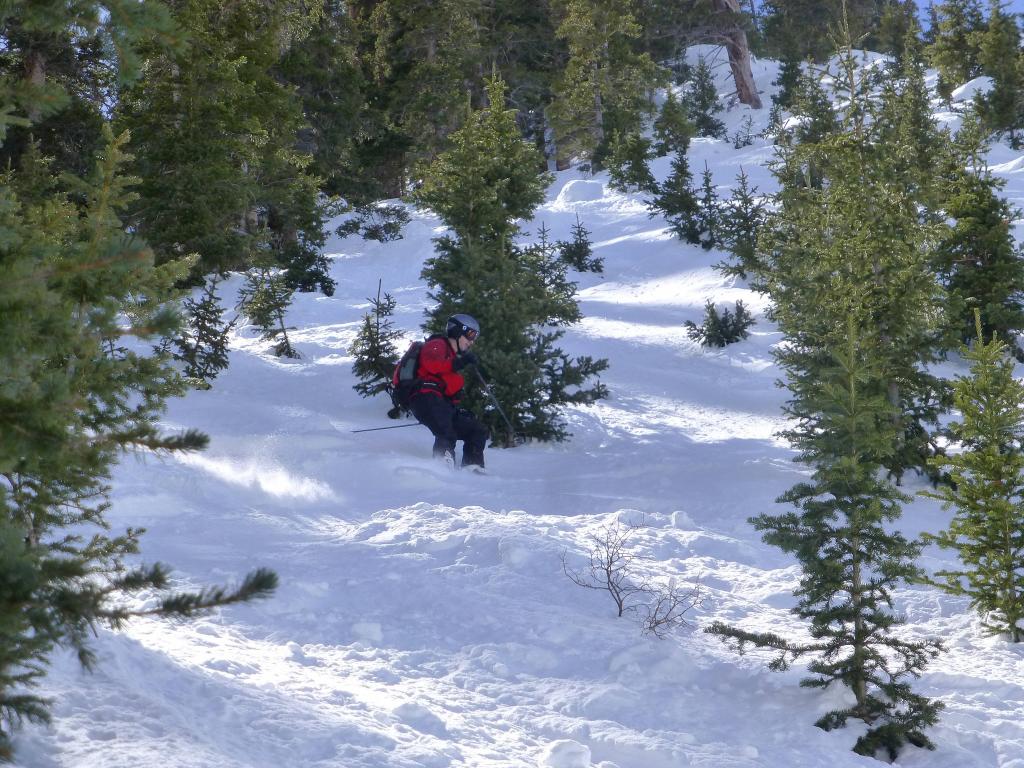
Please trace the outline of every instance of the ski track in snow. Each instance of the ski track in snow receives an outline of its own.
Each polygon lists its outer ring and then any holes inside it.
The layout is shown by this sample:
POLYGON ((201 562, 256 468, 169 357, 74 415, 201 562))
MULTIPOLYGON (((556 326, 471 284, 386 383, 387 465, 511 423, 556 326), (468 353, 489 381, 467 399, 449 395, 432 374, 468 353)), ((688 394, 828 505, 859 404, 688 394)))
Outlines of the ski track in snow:
MULTIPOLYGON (((57 655, 42 693, 55 699, 53 727, 27 727, 15 739, 24 768, 443 768, 840 768, 878 765, 849 751, 863 726, 824 733, 812 722, 845 700, 843 691, 801 689, 802 667, 770 674, 760 653, 738 656, 699 629, 715 619, 798 636, 806 630, 789 612, 800 573, 791 559, 763 544, 747 522, 805 473, 775 434, 784 424, 771 349, 780 336, 763 318, 764 300, 712 268, 725 254, 680 244, 637 196, 609 191, 606 177, 561 172, 523 238, 544 222, 552 239, 565 238, 579 214, 606 274, 578 276, 584 319, 563 338, 566 352, 609 358, 607 401, 566 412, 571 441, 488 453, 490 476, 447 472, 428 459, 430 438, 422 427, 358 434, 353 429, 388 425, 385 402, 355 396, 348 349, 380 278, 399 304, 394 324, 415 338, 428 301, 419 273, 441 228, 435 217, 416 212, 403 240, 387 244, 332 239, 337 293, 332 297, 298 295, 288 318, 301 360, 274 360, 256 334, 242 328, 232 342, 232 366, 213 387, 170 404, 166 428, 200 427, 212 436, 209 451, 181 458, 126 458, 114 479, 113 526, 145 525, 144 554, 173 564, 183 587, 237 580, 258 564, 277 569, 282 581, 276 597, 185 624, 138 620, 122 633, 98 632, 98 670, 88 675, 67 655, 57 655), (636 577, 700 587, 705 602, 689 614, 691 627, 663 640, 644 637, 630 618, 617 618, 609 595, 573 586, 562 567, 584 568, 595 535, 614 525, 631 526, 636 577), (750 339, 722 350, 703 350, 684 335, 683 321, 699 321, 707 298, 723 303, 741 299, 760 317, 750 339)), ((931 665, 915 689, 947 704, 940 724, 930 732, 938 750, 905 749, 896 764, 932 768, 1024 768, 1024 650, 983 634, 965 602, 921 586, 897 593, 908 636, 940 636, 950 649, 931 665)), ((761 192, 771 190, 771 147, 761 140, 737 152, 730 143, 696 139, 689 158, 696 174, 707 160, 724 198, 741 166, 761 192)), ((1024 199, 1021 155, 997 146, 991 157, 1011 199, 1024 199)), ((934 502, 917 500, 900 523, 914 535, 946 518, 934 502)), ((759 131, 768 115, 734 107, 724 114, 731 136, 748 113, 759 131)), ((764 89, 778 74, 772 62, 755 62, 755 77, 764 89)), ((949 555, 933 548, 924 554, 926 568, 948 566, 949 555)), ((962 102, 987 83, 973 80, 954 97, 962 102)), ((668 175, 668 158, 653 163, 656 176, 668 175)))

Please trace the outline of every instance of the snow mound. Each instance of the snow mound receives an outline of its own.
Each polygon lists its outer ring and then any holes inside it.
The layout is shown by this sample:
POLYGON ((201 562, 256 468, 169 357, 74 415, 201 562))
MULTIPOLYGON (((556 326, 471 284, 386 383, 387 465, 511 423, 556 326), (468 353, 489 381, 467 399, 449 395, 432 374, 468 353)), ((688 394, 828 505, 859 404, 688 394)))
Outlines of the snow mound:
POLYGON ((576 179, 567 182, 557 196, 555 203, 564 205, 574 203, 600 201, 604 196, 604 185, 601 181, 576 179))
POLYGON ((969 102, 973 101, 976 95, 983 95, 989 92, 993 85, 992 77, 982 76, 973 79, 961 86, 953 90, 951 97, 954 102, 969 102))
POLYGON ((550 744, 545 750, 540 763, 541 768, 591 768, 591 752, 588 747, 573 740, 559 740, 550 744))

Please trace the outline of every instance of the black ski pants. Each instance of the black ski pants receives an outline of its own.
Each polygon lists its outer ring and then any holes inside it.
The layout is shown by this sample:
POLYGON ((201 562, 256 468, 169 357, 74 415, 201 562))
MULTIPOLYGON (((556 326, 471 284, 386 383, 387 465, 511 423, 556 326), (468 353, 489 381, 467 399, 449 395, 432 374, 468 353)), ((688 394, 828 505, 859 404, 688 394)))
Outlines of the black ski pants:
POLYGON ((471 412, 463 408, 458 407, 446 398, 429 392, 415 395, 411 402, 411 410, 417 421, 429 428, 435 438, 432 454, 437 457, 449 454, 454 458, 457 439, 463 441, 462 466, 474 465, 484 467, 483 451, 489 436, 489 430, 475 418, 471 412))

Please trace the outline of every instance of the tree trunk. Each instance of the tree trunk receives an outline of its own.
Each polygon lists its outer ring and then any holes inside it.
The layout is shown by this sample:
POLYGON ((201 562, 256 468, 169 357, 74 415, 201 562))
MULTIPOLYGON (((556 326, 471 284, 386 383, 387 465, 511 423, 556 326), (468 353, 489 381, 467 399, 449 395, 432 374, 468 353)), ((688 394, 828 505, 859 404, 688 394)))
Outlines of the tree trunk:
MULTIPOLYGON (((46 58, 42 51, 31 48, 26 55, 24 65, 27 84, 33 89, 41 89, 45 86, 46 74, 46 58)), ((38 123, 42 116, 42 112, 38 104, 38 99, 32 99, 32 105, 28 110, 27 117, 33 124, 38 123)))
MULTIPOLYGON (((753 76, 750 61, 750 51, 745 31, 737 23, 721 31, 728 54, 730 66, 740 102, 756 109, 761 109, 762 105, 753 76)), ((739 0, 713 0, 713 7, 716 12, 740 13, 739 0)))

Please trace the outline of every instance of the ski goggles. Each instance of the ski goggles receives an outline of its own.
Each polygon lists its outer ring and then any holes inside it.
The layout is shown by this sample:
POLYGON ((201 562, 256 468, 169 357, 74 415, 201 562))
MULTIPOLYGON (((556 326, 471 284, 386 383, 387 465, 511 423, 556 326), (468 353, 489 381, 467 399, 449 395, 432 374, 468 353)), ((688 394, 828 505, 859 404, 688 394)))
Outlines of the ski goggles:
POLYGON ((479 334, 475 329, 467 328, 463 334, 468 340, 472 342, 476 340, 479 334))

